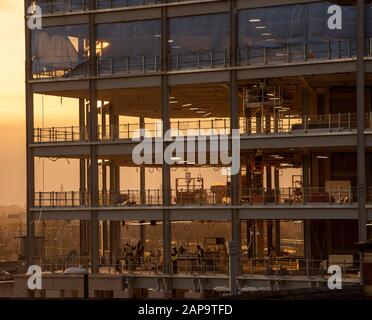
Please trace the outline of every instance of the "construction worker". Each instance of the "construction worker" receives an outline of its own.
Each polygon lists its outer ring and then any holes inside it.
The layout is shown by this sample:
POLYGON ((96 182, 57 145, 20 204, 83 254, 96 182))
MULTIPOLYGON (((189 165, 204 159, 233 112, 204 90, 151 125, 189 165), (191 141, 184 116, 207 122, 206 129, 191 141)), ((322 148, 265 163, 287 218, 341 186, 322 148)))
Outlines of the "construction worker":
POLYGON ((118 258, 116 258, 115 265, 115 274, 116 272, 118 273, 122 272, 121 271, 120 259, 118 258))
POLYGON ((269 249, 268 264, 267 262, 266 273, 269 274, 273 274, 274 259, 276 258, 276 250, 275 246, 271 246, 269 249))
POLYGON ((175 274, 177 274, 178 270, 178 251, 176 247, 173 247, 172 250, 171 258, 173 270, 174 275, 175 274))
POLYGON ((128 270, 132 271, 132 267, 133 253, 132 246, 127 242, 126 241, 124 248, 124 253, 125 265, 125 269, 128 270))
POLYGON ((197 254, 198 264, 200 268, 200 273, 203 273, 204 271, 203 264, 204 256, 204 252, 203 248, 199 245, 197 245, 197 254))
POLYGON ((136 262, 136 266, 139 265, 143 264, 144 252, 144 247, 141 242, 142 241, 138 241, 135 250, 136 262))
POLYGON ((187 250, 182 246, 180 246, 179 251, 179 252, 181 255, 185 254, 187 250))

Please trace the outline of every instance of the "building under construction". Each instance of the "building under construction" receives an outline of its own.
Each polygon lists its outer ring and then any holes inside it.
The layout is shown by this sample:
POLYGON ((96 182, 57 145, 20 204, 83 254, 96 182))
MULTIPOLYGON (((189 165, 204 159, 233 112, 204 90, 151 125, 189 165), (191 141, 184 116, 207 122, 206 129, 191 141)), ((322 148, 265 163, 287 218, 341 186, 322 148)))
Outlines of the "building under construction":
MULTIPOLYGON (((198 297, 233 290, 243 293, 254 288, 272 290, 326 285, 327 267, 339 263, 346 282, 358 283, 359 258, 355 243, 372 237, 367 223, 372 220, 372 5, 369 1, 243 0, 39 0, 35 3, 42 8, 42 29, 29 30, 27 8, 36 1, 25 0, 27 156, 27 237, 23 255, 24 266, 35 264, 42 266, 46 288, 33 294, 48 296, 82 295, 82 284, 65 271, 74 267, 89 269, 91 295, 98 297, 198 297), (172 139, 164 141, 161 151, 153 149, 152 159, 163 153, 171 142, 181 136, 206 138, 207 162, 188 159, 189 149, 171 156, 172 163, 135 164, 132 155, 140 139, 151 147, 170 128, 172 139), (240 134, 240 172, 230 175, 226 163, 212 161, 213 137, 221 134, 230 136, 235 128, 240 134), (70 248, 65 247, 61 237, 66 233, 66 226, 74 229, 70 248), (65 226, 53 232, 47 226, 57 222, 65 226), (146 129, 146 137, 138 138, 141 129, 146 129)), ((15 283, 19 295, 27 294, 26 276, 18 276, 15 283)), ((230 139, 228 143, 230 154, 234 145, 230 139)))

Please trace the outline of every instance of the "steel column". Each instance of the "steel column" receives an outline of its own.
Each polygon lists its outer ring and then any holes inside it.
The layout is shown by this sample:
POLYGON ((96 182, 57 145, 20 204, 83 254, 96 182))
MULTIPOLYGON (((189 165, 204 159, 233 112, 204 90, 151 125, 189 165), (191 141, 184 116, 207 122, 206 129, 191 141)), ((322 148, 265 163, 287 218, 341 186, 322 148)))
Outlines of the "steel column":
MULTIPOLYGON (((141 205, 146 205, 146 182, 145 167, 146 166, 142 165, 140 167, 140 191, 141 205)), ((140 240, 143 246, 145 243, 146 237, 145 228, 145 224, 144 226, 141 222, 140 229, 140 240)), ((143 128, 144 127, 142 121, 141 122, 141 128, 143 128)))
MULTIPOLYGON (((267 239, 267 254, 270 255, 272 246, 273 246, 273 222, 272 220, 268 220, 266 221, 267 239)), ((269 165, 267 165, 266 168, 266 185, 267 193, 270 197, 274 196, 273 192, 272 191, 272 172, 271 168, 273 168, 269 165)))
MULTIPOLYGON (((231 212, 231 229, 232 241, 230 242, 231 246, 229 249, 230 253, 230 264, 229 273, 231 288, 231 295, 237 295, 237 276, 240 272, 241 260, 240 254, 241 248, 241 230, 240 225, 239 210, 232 209, 231 212)), ((230 132, 231 138, 233 137, 232 130, 239 129, 239 88, 237 78, 237 72, 231 69, 230 74, 229 97, 230 95, 230 132)), ((236 1, 232 0, 230 2, 230 65, 233 67, 237 65, 237 52, 238 48, 237 29, 237 16, 236 1)), ((236 205, 240 204, 240 169, 239 174, 231 174, 231 204, 236 205)), ((229 148, 231 155, 233 155, 232 146, 232 141, 230 141, 229 148)))
MULTIPOLYGON (((89 141, 94 142, 98 140, 98 129, 97 102, 96 81, 92 79, 89 82, 89 141)), ((99 227, 96 210, 92 209, 91 212, 90 228, 91 238, 91 272, 96 274, 99 270, 99 227)), ((96 150, 96 146, 92 144, 90 147, 90 164, 89 168, 90 184, 91 204, 92 208, 96 208, 98 205, 98 160, 96 150)), ((90 69, 90 74, 93 78, 96 74, 96 41, 95 18, 94 13, 89 13, 89 43, 90 57, 89 61, 90 69)), ((95 10, 95 0, 90 0, 89 5, 90 10, 95 10)))
MULTIPOLYGON (((303 184, 304 190, 302 196, 302 197, 306 197, 308 193, 308 188, 309 188, 311 184, 310 175, 310 170, 311 154, 307 152, 303 154, 303 184)), ((305 258, 307 259, 311 259, 311 254, 312 256, 311 249, 312 246, 311 241, 311 221, 309 220, 305 220, 303 225, 304 231, 304 244, 305 258)), ((305 201, 305 199, 302 200, 305 201)))
POLYGON ((357 0, 357 76, 356 74, 357 82, 357 139, 358 185, 358 195, 359 217, 359 241, 367 241, 367 226, 366 197, 366 183, 365 170, 366 166, 365 153, 365 136, 364 132, 365 126, 365 73, 364 50, 365 32, 365 0, 357 0))
POLYGON ((28 27, 28 23, 27 19, 28 13, 28 8, 31 4, 31 0, 27 0, 25 3, 25 47, 26 61, 25 68, 26 110, 26 164, 27 162, 26 175, 27 184, 26 191, 26 203, 27 225, 26 264, 27 267, 35 263, 34 259, 35 257, 35 226, 30 209, 33 207, 34 203, 35 177, 34 166, 34 158, 32 154, 32 150, 30 146, 33 142, 34 120, 34 107, 32 86, 29 82, 32 78, 31 41, 31 32, 28 27))
MULTIPOLYGON (((80 184, 79 190, 80 192, 80 205, 85 206, 86 196, 86 159, 79 159, 80 164, 79 168, 80 184)), ((87 224, 86 220, 80 220, 80 256, 87 256, 88 252, 87 247, 87 224)), ((85 99, 79 99, 79 118, 80 136, 80 140, 86 140, 85 132, 83 128, 85 128, 85 122, 86 118, 85 111, 85 99)), ((84 259, 84 265, 86 262, 84 259)))
MULTIPOLYGON (((120 248, 121 230, 120 221, 110 221, 110 228, 109 226, 110 234, 109 238, 110 244, 110 255, 112 263, 115 263, 114 258, 118 256, 120 248)), ((110 205, 114 206, 116 201, 116 197, 120 191, 120 167, 113 162, 111 162, 110 165, 110 205)))
POLYGON ((280 220, 275 220, 275 244, 276 254, 279 255, 280 255, 281 249, 281 237, 280 224, 280 220))
MULTIPOLYGON (((171 262, 171 227, 170 214, 169 210, 163 209, 163 251, 164 273, 169 275, 172 271, 171 262)), ((161 97, 162 111, 163 133, 163 138, 166 131, 170 128, 169 117, 169 94, 168 75, 163 74, 161 78, 161 97)), ((161 50, 162 57, 161 62, 161 71, 166 72, 168 69, 168 36, 167 7, 162 7, 161 16, 161 29, 162 33, 161 50)), ((162 179, 163 205, 166 206, 170 204, 171 192, 170 171, 170 167, 163 159, 162 172, 162 179)), ((163 142, 163 151, 167 147, 167 143, 163 142)))
MULTIPOLYGON (((105 196, 108 194, 107 189, 107 165, 102 160, 102 199, 103 205, 104 205, 108 204, 109 198, 109 197, 105 196)), ((108 240, 108 225, 107 221, 102 221, 102 252, 103 256, 105 256, 105 252, 109 249, 108 240)))

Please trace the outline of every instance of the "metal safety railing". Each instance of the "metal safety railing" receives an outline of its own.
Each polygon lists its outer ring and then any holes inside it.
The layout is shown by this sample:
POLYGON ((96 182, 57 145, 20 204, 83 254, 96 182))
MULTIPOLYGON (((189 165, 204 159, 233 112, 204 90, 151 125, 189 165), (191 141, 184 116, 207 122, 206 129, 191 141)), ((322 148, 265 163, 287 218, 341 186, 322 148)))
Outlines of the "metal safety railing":
MULTIPOLYGON (((221 119, 195 120, 180 121, 176 120, 170 121, 171 136, 188 136, 192 135, 195 136, 221 134, 229 134, 230 130, 230 120, 225 118, 221 119)), ((154 122, 152 123, 145 123, 144 127, 141 128, 139 124, 130 124, 108 125, 104 128, 100 127, 99 134, 99 138, 102 140, 129 139, 138 138, 141 134, 140 130, 144 129, 145 137, 152 138, 162 137, 162 122, 154 122)))
POLYGON ((240 66, 275 64, 297 63, 321 60, 330 60, 354 58, 357 52, 355 39, 351 39, 349 40, 324 40, 300 42, 282 42, 272 41, 273 45, 264 47, 252 46, 240 47, 238 53, 238 59, 240 66))
POLYGON ((62 127, 40 128, 34 128, 34 143, 43 143, 50 142, 54 143, 59 142, 82 142, 88 140, 88 128, 85 126, 73 126, 69 127, 62 127))
POLYGON ((197 189, 190 188, 185 187, 171 190, 171 204, 179 206, 189 206, 228 205, 231 203, 230 194, 228 189, 226 188, 197 189))
MULTIPOLYGON (((345 114, 312 115, 306 116, 282 115, 279 114, 271 117, 251 117, 239 119, 240 133, 249 135, 280 134, 284 133, 305 134, 336 132, 349 132, 356 129, 356 114, 350 113, 345 114)), ((213 118, 215 119, 181 120, 170 120, 171 136, 206 136, 224 134, 230 134, 230 119, 226 118, 213 118)), ((98 140, 114 140, 139 138, 143 133, 139 130, 144 129, 144 135, 148 138, 157 138, 162 136, 162 126, 161 122, 146 123, 142 128, 138 123, 130 123, 114 125, 98 126, 98 140)), ((73 126, 69 127, 61 127, 39 128, 34 128, 34 143, 55 142, 68 142, 87 141, 88 135, 88 128, 85 126, 73 126)), ((372 113, 366 113, 365 122, 365 127, 366 131, 372 130, 372 113)))
POLYGON ((295 188, 290 187, 286 188, 273 189, 261 188, 243 188, 241 191, 241 205, 271 205, 314 204, 341 205, 349 205, 357 202, 358 198, 357 187, 328 187, 330 188, 322 187, 303 187, 295 188))
MULTIPOLYGON (((295 63, 302 63, 310 61, 343 59, 355 57, 356 53, 355 48, 351 47, 346 49, 342 47, 338 40, 336 49, 334 49, 334 42, 326 41, 327 49, 308 51, 310 47, 306 44, 290 44, 283 46, 279 45, 273 48, 252 48, 246 47, 238 49, 238 62, 241 67, 260 65, 295 63)), ((160 72, 162 63, 160 52, 154 52, 154 54, 98 57, 96 61, 97 76, 106 76, 124 74, 139 74, 160 72)), ((230 52, 228 48, 212 48, 214 49, 188 51, 172 50, 168 57, 168 71, 221 68, 225 68, 230 66, 230 52)), ((70 65, 67 61, 63 65, 59 64, 51 64, 38 66, 39 61, 33 61, 36 70, 33 75, 34 79, 88 77, 90 74, 90 67, 86 59, 77 64, 70 65)))
POLYGON ((47 256, 41 259, 38 262, 41 267, 43 272, 59 273, 63 273, 66 269, 71 268, 82 268, 89 267, 90 261, 90 256, 80 256, 76 255, 72 256, 62 255, 56 255, 52 256, 47 256))
POLYGON ((78 63, 72 63, 68 61, 64 61, 63 64, 59 63, 53 64, 55 63, 50 63, 46 64, 42 62, 40 67, 39 64, 39 60, 34 60, 32 65, 36 68, 33 72, 33 79, 43 79, 66 78, 79 78, 88 77, 90 74, 90 67, 86 58, 78 63))
MULTIPOLYGON (((355 130, 357 126, 356 121, 356 114, 351 113, 343 114, 339 113, 339 114, 313 115, 307 115, 303 116, 278 114, 271 117, 248 117, 243 119, 241 124, 243 127, 243 132, 250 135, 263 134, 292 133, 302 134, 319 132, 320 133, 347 131, 355 130)), ((370 114, 366 114, 366 128, 372 128, 372 123, 370 114)))
POLYGON ((142 192, 138 190, 128 190, 112 191, 100 192, 99 195, 98 202, 100 206, 144 206, 158 206, 162 204, 162 192, 160 189, 152 190, 147 189, 142 192))
POLYGON ((230 52, 228 48, 217 48, 215 49, 205 50, 185 51, 173 50, 168 59, 169 63, 168 68, 173 71, 189 69, 221 68, 226 67, 230 65, 230 52))
MULTIPOLYGON (((274 277, 292 277, 321 278, 326 279, 329 275, 327 271, 329 266, 336 265, 340 267, 343 279, 354 279, 356 282, 360 277, 360 262, 351 258, 347 259, 340 256, 335 260, 331 260, 326 258, 322 260, 310 259, 294 256, 278 256, 258 258, 249 258, 247 253, 242 253, 237 257, 240 264, 240 276, 265 276, 269 278, 274 277)), ((99 263, 99 272, 103 274, 122 274, 151 275, 162 274, 164 269, 164 262, 162 254, 156 254, 146 251, 143 256, 138 256, 135 252, 118 256, 100 256, 99 263)), ((205 252, 202 258, 195 253, 178 254, 170 262, 173 274, 186 275, 228 275, 229 258, 227 254, 216 252, 205 252)), ((90 256, 53 256, 51 257, 46 257, 39 262, 43 272, 60 273, 68 272, 68 268, 82 268, 90 271, 90 256)))
POLYGON ((307 278, 314 277, 326 277, 330 275, 327 273, 329 265, 338 265, 342 271, 342 279, 352 277, 350 278, 359 279, 360 263, 352 259, 347 260, 340 257, 335 261, 327 259, 319 260, 302 258, 294 256, 288 256, 280 257, 277 256, 261 258, 254 258, 256 259, 248 258, 248 254, 241 255, 241 260, 242 274, 245 275, 257 275, 255 274, 265 275, 269 277, 292 277, 306 276, 307 278))
MULTIPOLYGON (((292 205, 296 204, 303 205, 334 205, 343 206, 357 203, 358 199, 357 187, 332 187, 328 188, 324 187, 295 188, 289 187, 287 188, 270 189, 264 188, 242 188, 240 191, 240 201, 241 205, 292 205)), ((225 206, 231 204, 230 191, 228 188, 222 186, 208 189, 186 188, 171 189, 171 195, 170 204, 176 206, 225 206)), ((137 190, 102 191, 98 193, 97 200, 97 206, 161 206, 163 202, 162 193, 161 189, 147 189, 142 192, 137 190)), ((90 192, 86 191, 52 192, 36 192, 34 196, 34 207, 69 207, 90 206, 92 197, 90 192)), ((372 203, 372 190, 370 186, 367 190, 367 203, 372 203)))
POLYGON ((58 192, 53 191, 49 192, 36 192, 34 195, 34 206, 37 207, 87 207, 91 205, 91 196, 90 192, 86 191, 74 191, 66 192, 62 191, 58 192))
MULTIPOLYGON (((237 59, 239 67, 246 67, 258 65, 274 65, 320 61, 328 61, 355 58, 357 52, 355 39, 347 40, 323 40, 292 43, 294 42, 274 42, 272 46, 261 47, 257 46, 240 46, 237 51, 237 59)), ((176 48, 171 48, 167 63, 169 71, 220 68, 230 67, 230 48, 212 48, 204 50, 192 50, 186 51, 176 48)), ((161 72, 161 55, 158 51, 153 54, 101 57, 96 58, 97 76, 105 76, 119 74, 131 74, 161 72)), ((61 64, 43 64, 39 69, 37 60, 33 61, 37 71, 33 75, 34 79, 53 78, 63 78, 86 77, 90 75, 90 67, 85 56, 85 61, 70 65, 68 61, 61 66, 61 64)), ((88 10, 87 0, 39 0, 38 3, 46 14, 59 14, 65 12, 72 12, 88 10)), ((102 9, 140 5, 152 5, 160 2, 158 0, 113 0, 109 1, 97 0, 97 9, 102 9)), ((365 43, 365 57, 372 57, 372 39, 368 38, 365 43)))
POLYGON ((133 56, 111 57, 103 57, 97 59, 97 75, 100 76, 121 74, 142 73, 148 73, 159 72, 161 64, 160 55, 147 56, 143 55, 141 56, 133 56))

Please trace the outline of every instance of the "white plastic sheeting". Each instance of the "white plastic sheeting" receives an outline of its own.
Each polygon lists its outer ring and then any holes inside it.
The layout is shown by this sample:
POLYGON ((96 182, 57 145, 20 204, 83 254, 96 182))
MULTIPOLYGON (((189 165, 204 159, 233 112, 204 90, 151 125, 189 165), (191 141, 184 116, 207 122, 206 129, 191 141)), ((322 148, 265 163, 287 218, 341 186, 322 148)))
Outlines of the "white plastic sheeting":
POLYGON ((66 71, 75 68, 87 60, 87 53, 86 51, 88 35, 88 25, 72 25, 74 26, 50 27, 32 31, 32 57, 33 65, 32 69, 34 74, 53 71, 66 71))

